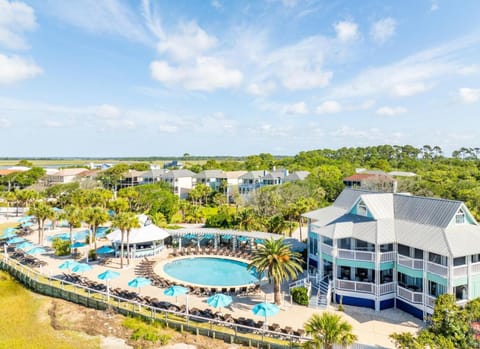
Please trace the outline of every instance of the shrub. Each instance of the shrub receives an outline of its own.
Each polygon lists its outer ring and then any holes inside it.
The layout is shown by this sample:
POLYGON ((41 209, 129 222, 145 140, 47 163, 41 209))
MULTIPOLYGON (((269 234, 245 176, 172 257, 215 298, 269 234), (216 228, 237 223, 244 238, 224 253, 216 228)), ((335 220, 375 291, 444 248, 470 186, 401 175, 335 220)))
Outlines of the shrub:
POLYGON ((95 249, 91 249, 90 251, 89 249, 88 255, 88 259, 91 261, 96 261, 97 259, 97 253, 95 249))
POLYGON ((128 317, 123 321, 122 325, 126 328, 133 330, 131 337, 132 340, 143 340, 148 341, 155 342, 159 341, 162 345, 166 345, 171 338, 169 335, 160 333, 160 329, 163 327, 157 322, 148 323, 138 318, 128 317))
POLYGON ((295 287, 290 290, 293 301, 298 304, 307 306, 309 303, 309 299, 308 292, 307 288, 303 287, 295 287))
POLYGON ((68 240, 63 240, 59 238, 55 238, 52 242, 52 246, 55 250, 54 254, 57 256, 66 256, 70 254, 71 252, 70 245, 70 241, 68 240))

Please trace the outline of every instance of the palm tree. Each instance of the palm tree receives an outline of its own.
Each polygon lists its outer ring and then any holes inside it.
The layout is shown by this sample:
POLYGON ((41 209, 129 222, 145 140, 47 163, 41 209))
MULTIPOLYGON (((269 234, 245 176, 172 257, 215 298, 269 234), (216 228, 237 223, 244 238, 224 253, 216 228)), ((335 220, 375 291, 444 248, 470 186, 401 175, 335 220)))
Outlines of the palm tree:
POLYGON ((258 249, 255 252, 251 262, 247 268, 250 270, 255 269, 260 274, 267 272, 269 281, 274 284, 274 302, 279 305, 281 302, 281 283, 284 281, 295 278, 299 273, 303 272, 301 256, 299 253, 290 251, 290 245, 284 243, 283 237, 277 240, 272 239, 266 240, 263 245, 259 245, 258 249))
POLYGON ((311 349, 333 349, 333 346, 337 344, 345 347, 351 345, 357 340, 357 336, 352 333, 352 327, 348 322, 344 321, 340 315, 327 312, 320 314, 313 314, 312 317, 303 325, 307 334, 311 335, 312 339, 304 344, 304 348, 311 349))
POLYGON ((129 238, 131 229, 135 228, 140 227, 140 224, 138 218, 134 213, 130 212, 121 212, 116 215, 113 220, 112 225, 118 228, 121 232, 121 268, 123 268, 124 246, 124 241, 125 231, 127 234, 127 259, 129 265, 130 259, 129 238))
POLYGON ((101 207, 91 207, 86 210, 84 214, 84 218, 86 223, 90 225, 91 229, 90 231, 93 232, 93 239, 91 235, 89 241, 92 245, 92 239, 94 242, 94 248, 97 249, 97 230, 100 225, 105 223, 109 220, 109 216, 107 210, 101 207))
POLYGON ((43 240, 44 230, 44 224, 46 219, 54 218, 55 213, 53 209, 43 201, 39 201, 32 204, 28 210, 28 214, 36 217, 38 224, 39 229, 38 240, 38 244, 42 244, 43 240))
POLYGON ((72 245, 73 243, 73 228, 77 228, 81 226, 81 223, 83 219, 83 212, 78 206, 70 205, 66 207, 65 206, 64 210, 60 215, 60 217, 68 222, 70 231, 70 241, 72 245))

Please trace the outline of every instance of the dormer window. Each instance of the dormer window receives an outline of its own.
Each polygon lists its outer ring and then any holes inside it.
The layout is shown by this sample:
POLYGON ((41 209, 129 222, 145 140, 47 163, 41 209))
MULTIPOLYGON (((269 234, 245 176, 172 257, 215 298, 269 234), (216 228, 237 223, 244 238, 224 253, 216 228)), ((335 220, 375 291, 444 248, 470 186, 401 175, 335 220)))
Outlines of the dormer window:
POLYGON ((465 213, 461 209, 456 213, 455 220, 456 224, 464 224, 466 222, 465 217, 465 213))
POLYGON ((363 201, 360 201, 357 206, 357 214, 363 216, 367 216, 367 207, 364 203, 363 201))

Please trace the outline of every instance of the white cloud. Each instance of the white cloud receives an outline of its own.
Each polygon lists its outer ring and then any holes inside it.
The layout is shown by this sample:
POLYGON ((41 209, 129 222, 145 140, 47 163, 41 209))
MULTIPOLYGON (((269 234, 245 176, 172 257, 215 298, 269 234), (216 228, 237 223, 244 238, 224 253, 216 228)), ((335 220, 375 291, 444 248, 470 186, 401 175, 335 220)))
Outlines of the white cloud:
POLYGON ((8 128, 12 126, 12 122, 8 119, 4 118, 0 118, 0 129, 8 128))
POLYGON ((308 114, 309 112, 308 108, 305 102, 301 101, 303 102, 300 102, 285 106, 284 111, 287 114, 301 115, 308 114))
POLYGON ((43 121, 43 126, 47 127, 48 128, 60 128, 64 126, 64 124, 62 122, 54 120, 47 120, 43 121))
POLYGON ((333 137, 347 140, 350 142, 352 138, 360 140, 364 144, 366 144, 365 141, 374 142, 379 142, 386 143, 390 144, 398 142, 406 136, 400 132, 396 132, 390 133, 375 127, 363 130, 350 127, 351 126, 343 126, 335 130, 329 132, 329 135, 333 137))
POLYGON ((379 108, 375 111, 378 115, 389 116, 393 116, 401 114, 407 112, 407 109, 403 107, 391 107, 386 106, 379 108))
POLYGON ((349 21, 342 21, 338 22, 333 25, 337 35, 338 39, 343 42, 354 40, 359 36, 358 31, 358 26, 355 22, 349 21))
POLYGON ((480 89, 466 88, 460 88, 459 91, 459 96, 462 102, 467 103, 474 103, 480 101, 480 89))
POLYGON ((33 31, 36 27, 36 21, 33 8, 22 2, 17 1, 11 2, 4 0, 0 0, 0 45, 3 45, 10 49, 24 49, 29 48, 22 35, 25 31, 33 31))
POLYGON ((158 128, 159 132, 164 133, 176 133, 178 129, 178 127, 174 125, 165 124, 158 126, 158 128))
POLYGON ((111 105, 107 104, 103 104, 97 108, 96 113, 100 118, 107 119, 115 119, 119 117, 121 113, 121 111, 118 107, 111 105))
POLYGON ((385 42, 389 39, 395 34, 397 22, 393 18, 389 17, 375 22, 372 26, 370 33, 374 41, 375 41, 381 44, 385 42))
POLYGON ((362 71, 355 77, 343 84, 333 88, 329 97, 334 99, 367 96, 390 95, 402 97, 415 95, 429 90, 441 79, 451 76, 459 75, 465 67, 472 67, 462 63, 471 47, 477 47, 480 37, 471 36, 458 39, 454 41, 416 53, 397 62, 384 66, 369 68, 362 71))
POLYGON ((222 60, 212 57, 198 57, 193 65, 184 65, 176 67, 172 66, 166 61, 153 61, 150 66, 152 77, 162 83, 179 85, 188 90, 208 91, 212 91, 217 89, 235 87, 239 85, 243 80, 243 76, 241 72, 237 70, 227 68, 222 60))
POLYGON ((342 107, 340 103, 336 101, 330 100, 332 101, 326 101, 317 107, 316 112, 319 114, 326 114, 337 113, 342 111, 342 107))
POLYGON ((212 0, 211 3, 211 4, 213 7, 218 9, 223 7, 221 2, 218 0, 212 0))
POLYGON ((267 81, 265 82, 251 83, 247 88, 247 92, 250 94, 257 96, 265 96, 273 92, 276 88, 276 84, 272 81, 267 81))
MULTIPOLYGON (((132 10, 125 4, 116 0, 105 1, 89 0, 79 0, 77 1, 54 1, 42 2, 45 11, 49 12, 63 21, 67 23, 85 30, 94 34, 104 34, 121 36, 131 41, 143 43, 154 47, 154 40, 145 27, 141 20, 141 16, 132 10)), ((150 30, 153 28, 147 26, 150 30)), ((144 2, 148 5, 148 1, 144 2)))
POLYGON ((430 10, 433 12, 438 10, 439 8, 438 1, 436 0, 432 0, 431 3, 430 10))
POLYGON ((157 46, 159 52, 171 55, 174 59, 183 61, 191 59, 216 46, 217 42, 216 37, 208 35, 203 29, 198 26, 196 22, 192 21, 187 23, 180 23, 179 32, 172 35, 167 35, 165 39, 161 40, 157 46))
POLYGON ((458 73, 461 75, 469 76, 477 73, 480 71, 480 65, 476 65, 472 64, 474 65, 470 65, 464 66, 459 68, 458 73))
POLYGON ((0 54, 0 84, 8 84, 27 79, 35 77, 43 72, 41 68, 36 65, 33 61, 29 61, 17 56, 8 56, 0 54))

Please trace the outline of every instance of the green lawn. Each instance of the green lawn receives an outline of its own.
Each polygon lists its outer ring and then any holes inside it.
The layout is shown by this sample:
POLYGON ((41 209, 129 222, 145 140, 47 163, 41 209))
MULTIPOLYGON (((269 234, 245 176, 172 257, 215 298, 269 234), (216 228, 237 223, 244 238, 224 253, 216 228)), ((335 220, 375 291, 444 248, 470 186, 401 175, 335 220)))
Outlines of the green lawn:
POLYGON ((1 311, 0 332, 0 348, 10 349, 37 348, 53 349, 82 348, 100 348, 100 340, 95 338, 91 339, 77 332, 69 331, 56 331, 50 325, 50 318, 47 312, 49 305, 49 299, 32 293, 24 288, 13 279, 8 273, 0 272, 0 307, 1 311))

